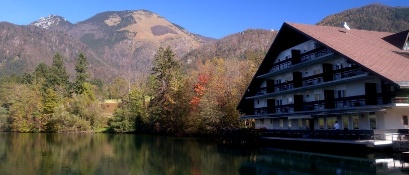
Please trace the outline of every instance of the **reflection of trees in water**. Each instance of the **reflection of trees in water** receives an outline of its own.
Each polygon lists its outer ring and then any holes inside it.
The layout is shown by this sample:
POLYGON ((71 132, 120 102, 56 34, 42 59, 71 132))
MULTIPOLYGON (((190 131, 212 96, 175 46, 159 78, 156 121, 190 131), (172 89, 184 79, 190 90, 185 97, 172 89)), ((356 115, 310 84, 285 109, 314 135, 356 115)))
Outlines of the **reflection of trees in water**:
MULTIPOLYGON (((132 138, 135 140, 130 142, 128 141, 123 142, 124 138, 115 138, 117 139, 121 139, 122 141, 114 141, 113 143, 124 145, 120 151, 121 152, 116 152, 116 157, 122 157, 126 163, 132 162, 130 169, 130 174, 213 174, 216 172, 226 172, 226 174, 237 174, 237 170, 243 160, 241 158, 233 155, 221 155, 215 143, 209 143, 209 140, 205 140, 173 137, 149 136, 140 136, 136 137, 131 135, 127 138, 132 138), (134 155, 128 153, 133 151, 134 155), (136 148, 136 150, 126 150, 129 149, 133 149, 136 148)), ((115 145, 116 149, 119 146, 115 145)))
POLYGON ((205 139, 195 139, 172 137, 165 137, 144 135, 122 134, 33 134, 11 133, 0 133, 0 174, 116 174, 213 174, 217 173, 236 174, 245 156, 232 153, 221 153, 226 151, 222 150, 213 143, 205 139))
POLYGON ((113 152, 112 147, 108 144, 106 139, 100 139, 101 136, 97 134, 37 134, 5 133, 0 135, 2 145, 0 147, 0 154, 2 158, 0 165, 0 174, 77 174, 81 171, 81 174, 93 174, 98 165, 104 156, 106 156, 113 152))

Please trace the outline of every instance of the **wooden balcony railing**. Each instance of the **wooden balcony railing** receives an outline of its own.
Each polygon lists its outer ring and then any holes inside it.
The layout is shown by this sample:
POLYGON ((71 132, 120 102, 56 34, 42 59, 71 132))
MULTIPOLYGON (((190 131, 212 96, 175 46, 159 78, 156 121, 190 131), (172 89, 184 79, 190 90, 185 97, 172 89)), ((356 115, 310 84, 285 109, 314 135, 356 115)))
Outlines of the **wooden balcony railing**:
MULTIPOLYGON (((333 80, 333 81, 337 81, 348 78, 365 74, 369 73, 361 68, 353 67, 346 67, 348 68, 339 69, 332 72, 333 80)), ((323 73, 311 76, 302 78, 302 87, 297 87, 300 88, 306 87, 310 86, 317 85, 324 83, 323 79, 324 73, 323 73)), ((274 92, 278 92, 290 90, 295 89, 294 86, 294 81, 292 80, 290 81, 286 81, 282 83, 276 84, 274 87, 274 92)), ((264 87, 259 89, 259 91, 254 95, 262 95, 267 94, 266 87, 264 87)))
MULTIPOLYGON (((365 100, 366 96, 364 94, 359 96, 355 96, 339 98, 333 98, 334 108, 327 108, 330 109, 335 109, 333 110, 340 109, 338 110, 345 109, 351 109, 367 105, 365 100)), ((263 107, 254 109, 255 115, 279 114, 294 113, 294 104, 286 104, 284 105, 276 105, 273 107, 263 107)), ((319 100, 317 101, 303 102, 303 110, 301 111, 307 112, 321 111, 326 109, 325 104, 329 102, 325 100, 319 100)), ((377 104, 382 105, 391 104, 384 102, 401 103, 405 103, 409 104, 408 97, 389 97, 390 100, 385 100, 384 94, 379 93, 377 96, 377 104)))
MULTIPOLYGON (((301 55, 300 63, 298 63, 298 64, 319 58, 323 56, 328 54, 333 53, 331 50, 324 48, 318 48, 304 53, 302 54, 301 55)), ((273 72, 281 70, 293 66, 292 63, 292 58, 287 58, 287 59, 280 61, 272 65, 273 69, 269 72, 273 72)))
POLYGON ((392 103, 409 103, 409 97, 394 97, 396 98, 392 98, 392 103))

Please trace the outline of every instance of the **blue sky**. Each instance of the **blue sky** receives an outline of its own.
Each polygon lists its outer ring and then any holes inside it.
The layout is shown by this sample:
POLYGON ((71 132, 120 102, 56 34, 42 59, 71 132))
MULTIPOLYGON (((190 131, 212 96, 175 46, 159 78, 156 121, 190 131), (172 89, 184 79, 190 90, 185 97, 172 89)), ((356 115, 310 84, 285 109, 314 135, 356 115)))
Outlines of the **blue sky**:
POLYGON ((158 14, 172 22, 181 26, 191 32, 210 37, 219 38, 251 28, 272 29, 278 30, 284 21, 308 24, 314 24, 318 22, 328 15, 335 14, 347 9, 356 8, 373 3, 379 3, 391 6, 409 6, 409 0, 307 0, 244 0, 209 0, 205 1, 183 0, 91 0, 0 0, 0 21, 5 21, 21 25, 25 25, 50 14, 59 15, 74 23, 85 20, 100 12, 109 11, 136 10, 143 9, 151 11, 158 14))

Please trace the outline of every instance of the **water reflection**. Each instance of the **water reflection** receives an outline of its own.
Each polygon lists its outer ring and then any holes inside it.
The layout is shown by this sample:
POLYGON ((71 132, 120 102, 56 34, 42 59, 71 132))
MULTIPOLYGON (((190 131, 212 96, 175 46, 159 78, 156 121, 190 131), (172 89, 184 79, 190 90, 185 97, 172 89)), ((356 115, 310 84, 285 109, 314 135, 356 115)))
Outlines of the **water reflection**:
POLYGON ((228 149, 220 148, 211 140, 201 139, 169 137, 125 134, 32 134, 0 133, 0 174, 94 174, 102 175, 123 174, 149 174, 157 175, 164 174, 176 174, 180 175, 187 174, 197 175, 202 174, 238 174, 238 170, 242 162, 246 160, 247 155, 229 151, 228 149))
POLYGON ((163 174, 170 175, 213 175, 226 174, 230 175, 263 174, 374 174, 408 174, 409 165, 405 154, 381 154, 375 153, 355 155, 312 153, 266 148, 258 148, 250 149, 243 147, 233 147, 218 145, 211 140, 204 139, 169 137, 127 134, 32 134, 10 133, 0 133, 0 175, 17 174, 27 174, 31 175, 40 174, 48 175, 61 174, 87 174, 110 175, 114 174, 159 175, 163 174))
POLYGON ((339 175, 343 174, 354 175, 368 175, 383 174, 387 175, 394 174, 408 174, 409 164, 405 159, 406 154, 396 153, 368 153, 364 154, 358 153, 347 155, 327 154, 278 149, 269 148, 260 149, 259 153, 251 156, 248 161, 243 163, 241 169, 241 174, 258 174, 256 175, 287 174, 318 175, 320 174, 325 175, 332 174, 339 175))

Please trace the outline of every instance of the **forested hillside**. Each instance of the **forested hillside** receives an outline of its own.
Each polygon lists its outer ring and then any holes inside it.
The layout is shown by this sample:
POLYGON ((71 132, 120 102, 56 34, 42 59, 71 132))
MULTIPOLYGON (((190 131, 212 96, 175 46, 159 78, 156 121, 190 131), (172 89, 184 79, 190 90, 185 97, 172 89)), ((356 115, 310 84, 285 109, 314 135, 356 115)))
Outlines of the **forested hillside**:
POLYGON ((350 27, 356 29, 368 30, 375 31, 383 31, 395 33, 401 32, 409 29, 409 7, 392 7, 386 6, 379 4, 373 4, 362 7, 348 10, 329 16, 325 18, 321 21, 316 24, 321 25, 333 26, 342 27, 343 22, 347 22, 350 27))

